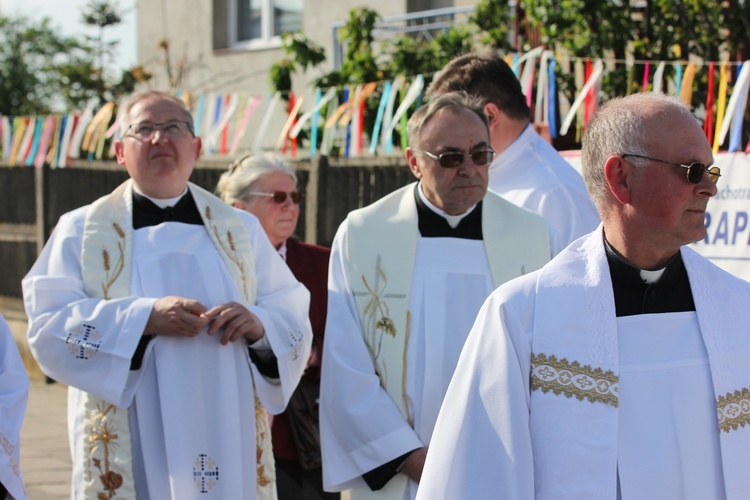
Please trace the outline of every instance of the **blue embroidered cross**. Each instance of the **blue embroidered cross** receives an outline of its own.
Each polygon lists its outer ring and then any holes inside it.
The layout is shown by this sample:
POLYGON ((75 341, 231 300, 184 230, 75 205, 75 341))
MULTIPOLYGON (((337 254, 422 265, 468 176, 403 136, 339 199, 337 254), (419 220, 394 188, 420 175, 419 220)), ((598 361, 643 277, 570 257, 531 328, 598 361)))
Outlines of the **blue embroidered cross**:
POLYGON ((82 324, 67 334, 66 342, 76 358, 86 360, 98 352, 101 343, 95 326, 87 324, 82 324))
POLYGON ((215 486, 219 479, 219 468, 212 459, 205 454, 200 454, 197 459, 193 471, 194 480, 196 485, 199 489, 200 493, 207 493, 215 486))

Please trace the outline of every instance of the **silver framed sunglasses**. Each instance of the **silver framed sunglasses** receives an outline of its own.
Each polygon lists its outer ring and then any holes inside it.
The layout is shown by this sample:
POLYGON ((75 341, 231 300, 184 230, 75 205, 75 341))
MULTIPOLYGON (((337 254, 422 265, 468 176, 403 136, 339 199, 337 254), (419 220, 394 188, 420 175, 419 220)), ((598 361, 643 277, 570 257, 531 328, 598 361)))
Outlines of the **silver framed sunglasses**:
POLYGON ((699 162, 694 162, 688 165, 659 159, 637 154, 626 153, 619 156, 623 159, 629 157, 639 158, 675 166, 687 169, 687 180, 693 184, 698 184, 702 179, 704 174, 708 174, 709 179, 716 184, 721 175, 719 166, 707 166, 706 164, 699 162))

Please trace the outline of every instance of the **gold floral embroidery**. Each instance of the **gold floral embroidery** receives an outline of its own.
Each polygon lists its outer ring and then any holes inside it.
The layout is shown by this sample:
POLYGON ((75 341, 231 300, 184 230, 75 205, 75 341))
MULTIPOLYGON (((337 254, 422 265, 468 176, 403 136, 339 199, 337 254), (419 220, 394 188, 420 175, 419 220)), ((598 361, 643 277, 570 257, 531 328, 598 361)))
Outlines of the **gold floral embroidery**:
POLYGON ((108 406, 97 405, 97 409, 91 414, 91 429, 89 437, 89 474, 91 474, 91 464, 99 470, 99 477, 105 491, 97 493, 97 500, 106 500, 114 497, 117 489, 121 487, 123 483, 123 479, 122 475, 110 469, 110 464, 109 457, 111 448, 117 446, 117 442, 118 438, 117 429, 109 427, 106 417, 110 412, 115 413, 118 409, 113 405, 109 404, 108 406), (101 459, 93 456, 101 449, 103 456, 103 469, 101 459))
POLYGON ((241 276, 243 297, 247 300, 249 299, 244 264, 239 256, 234 242, 234 238, 231 230, 227 230, 226 235, 226 241, 224 241, 220 235, 219 230, 211 219, 211 210, 208 205, 205 210, 206 219, 208 222, 215 236, 215 240, 219 245, 221 249, 237 267, 241 276))
POLYGON ((106 300, 110 300, 109 292, 111 287, 117 279, 118 279, 124 268, 124 244, 126 236, 121 227, 114 221, 112 225, 121 240, 117 242, 117 247, 119 255, 113 267, 112 265, 110 255, 107 249, 102 249, 103 264, 106 274, 106 281, 102 283, 103 298, 106 300))
POLYGON ((720 431, 728 432, 750 424, 750 391, 747 387, 741 390, 737 390, 733 393, 727 393, 726 396, 719 396, 717 400, 717 412, 720 431))
POLYGON ((365 341, 376 368, 382 386, 386 388, 387 367, 380 362, 380 358, 383 336, 387 334, 394 338, 397 334, 394 321, 389 316, 389 307, 382 298, 387 286, 387 277, 380 264, 380 257, 376 264, 376 278, 375 285, 371 287, 365 276, 361 273, 361 279, 371 298, 363 309, 363 320, 365 341))
MULTIPOLYGON (((261 424, 261 430, 257 434, 256 453, 257 475, 258 487, 264 487, 270 484, 274 480, 266 475, 265 465, 269 463, 270 457, 265 457, 263 453, 268 453, 269 447, 267 446, 268 434, 268 416, 266 411, 256 394, 255 399, 255 414, 257 422, 261 424)), ((256 428, 259 426, 256 423, 256 428)))
POLYGON ((559 360, 553 355, 548 357, 544 354, 532 355, 531 390, 540 390, 545 393, 552 392, 557 395, 563 394, 569 398, 575 396, 580 402, 587 398, 590 403, 601 402, 618 408, 618 376, 611 371, 604 371, 600 368, 593 369, 590 365, 581 366, 579 362, 575 361, 571 363, 566 359, 559 360))

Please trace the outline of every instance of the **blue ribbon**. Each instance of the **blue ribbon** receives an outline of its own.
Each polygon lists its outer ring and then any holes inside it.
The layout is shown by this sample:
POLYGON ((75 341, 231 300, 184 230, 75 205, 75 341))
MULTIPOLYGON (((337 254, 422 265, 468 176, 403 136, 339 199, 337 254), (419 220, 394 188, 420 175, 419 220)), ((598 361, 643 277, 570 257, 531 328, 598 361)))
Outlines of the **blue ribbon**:
POLYGON ((557 113, 556 106, 557 91, 556 86, 555 71, 556 61, 553 55, 549 60, 548 74, 549 86, 549 102, 548 111, 549 109, 548 124, 550 137, 553 139, 558 138, 556 118, 557 113))
MULTIPOLYGON (((744 109, 742 109, 738 106, 735 110, 732 120, 730 131, 730 143, 728 148, 728 152, 735 152, 741 150, 742 134, 744 113, 744 109)), ((737 74, 736 78, 738 78, 742 67, 742 63, 739 63, 737 67, 737 74)))
POLYGON ((37 154, 42 132, 44 121, 44 117, 37 117, 36 120, 35 130, 32 144, 32 148, 30 153, 26 161, 26 166, 32 166, 37 154))
MULTIPOLYGON (((318 122, 320 114, 320 110, 316 109, 313 114, 311 121, 310 154, 310 158, 313 159, 317 151, 317 142, 319 125, 318 122)), ((318 88, 315 94, 315 109, 318 105, 322 98, 322 90, 318 88)))
POLYGON ((371 154, 375 154, 377 148, 381 127, 386 105, 387 105, 389 98, 392 84, 391 81, 387 81, 383 90, 381 99, 378 108, 376 119, 371 137, 371 141, 369 150, 371 154))
MULTIPOLYGON (((352 120, 349 120, 346 127, 345 137, 344 154, 344 158, 349 158, 349 151, 351 139, 351 126, 352 120)), ((348 87, 344 89, 343 96, 343 102, 348 102, 350 93, 350 91, 348 87)))

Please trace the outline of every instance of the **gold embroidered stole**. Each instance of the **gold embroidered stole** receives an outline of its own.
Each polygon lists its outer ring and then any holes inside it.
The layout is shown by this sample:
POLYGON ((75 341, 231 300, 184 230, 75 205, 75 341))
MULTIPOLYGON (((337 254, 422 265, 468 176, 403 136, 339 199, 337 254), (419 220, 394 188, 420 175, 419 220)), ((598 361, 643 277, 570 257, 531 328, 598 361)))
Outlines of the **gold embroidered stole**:
MULTIPOLYGON (((110 299, 129 295, 132 266, 132 181, 128 180, 110 194, 94 202, 87 213, 82 244, 82 273, 85 290, 90 297, 110 299)), ((86 422, 84 426, 85 442, 76 444, 86 447, 87 462, 84 466, 84 498, 98 498, 102 495, 121 498, 135 498, 132 468, 132 454, 127 411, 88 393, 83 393, 86 422), (98 478, 93 478, 92 465, 100 473, 98 478)), ((189 188, 197 205, 206 229, 242 296, 246 306, 254 303, 256 294, 253 256, 247 231, 233 209, 208 192, 190 183, 189 188)), ((268 415, 256 395, 257 490, 259 499, 275 499, 275 472, 268 415)))
MULTIPOLYGON (((347 233, 346 248, 349 278, 361 324, 362 333, 381 384, 408 422, 413 427, 413 412, 409 405, 406 390, 407 368, 407 353, 410 331, 409 295, 416 255, 419 231, 417 209, 414 197, 415 184, 410 184, 367 207, 350 213, 347 219, 347 233)), ((489 192, 484 199, 482 210, 482 227, 485 250, 495 286, 541 267, 549 260, 550 250, 548 225, 540 216, 519 208, 489 192)), ((393 478, 384 489, 400 488, 401 493, 407 482, 403 478, 393 478)), ((371 496, 368 488, 353 491, 353 498, 362 499, 371 496)), ((373 498, 384 498, 383 490, 373 493, 373 498)))
MULTIPOLYGON (((607 498, 616 497, 619 405, 619 360, 618 329, 613 289, 601 227, 578 245, 564 250, 538 277, 533 324, 530 408, 531 439, 535 454, 535 468, 541 477, 565 477, 575 481, 577 496, 603 498, 602 491, 612 492, 607 498), (597 451, 592 453, 590 442, 580 439, 581 430, 571 431, 572 422, 584 429, 596 429, 597 451)), ((740 306, 750 300, 750 285, 723 271, 688 247, 683 247, 681 251, 693 295, 700 332, 708 354, 718 421, 718 429, 727 498, 745 498, 750 490, 750 476, 745 471, 746 458, 750 442, 750 366, 746 361, 750 353, 750 339, 744 326, 750 323, 750 311, 740 306)))

